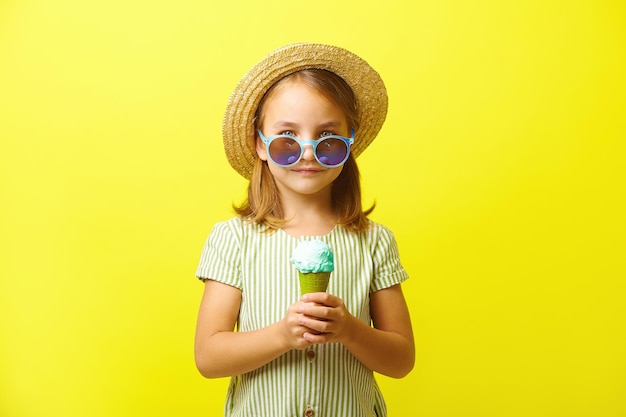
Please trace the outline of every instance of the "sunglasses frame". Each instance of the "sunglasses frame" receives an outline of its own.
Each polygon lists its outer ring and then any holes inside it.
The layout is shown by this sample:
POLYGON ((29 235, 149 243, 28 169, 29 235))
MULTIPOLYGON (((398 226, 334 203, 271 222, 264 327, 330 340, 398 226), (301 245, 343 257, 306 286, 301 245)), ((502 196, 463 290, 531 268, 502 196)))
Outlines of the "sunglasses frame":
POLYGON ((352 129, 350 138, 337 135, 331 135, 322 137, 316 140, 302 140, 290 135, 279 135, 268 137, 264 136, 260 129, 256 131, 265 145, 266 152, 271 162, 280 167, 287 168, 296 165, 301 160, 304 153, 304 145, 311 145, 313 149, 313 153, 317 162, 322 166, 328 168, 334 168, 343 165, 347 160, 350 154, 351 145, 354 144, 355 129, 352 129), (284 165, 277 162, 272 158, 270 151, 270 146, 271 142, 279 138, 287 138, 292 140, 299 144, 300 148, 300 154, 297 160, 293 163, 284 165), (320 161, 317 154, 317 146, 324 140, 333 138, 341 140, 346 144, 347 150, 345 158, 339 163, 335 165, 329 165, 320 161))

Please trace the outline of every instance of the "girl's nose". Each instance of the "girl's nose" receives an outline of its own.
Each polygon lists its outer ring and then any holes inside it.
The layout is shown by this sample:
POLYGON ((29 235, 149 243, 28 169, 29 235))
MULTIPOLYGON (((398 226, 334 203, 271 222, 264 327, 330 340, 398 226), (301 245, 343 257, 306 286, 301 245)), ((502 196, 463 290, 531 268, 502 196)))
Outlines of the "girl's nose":
POLYGON ((304 145, 304 149, 302 157, 302 159, 308 160, 310 161, 315 160, 315 157, 312 145, 304 145))

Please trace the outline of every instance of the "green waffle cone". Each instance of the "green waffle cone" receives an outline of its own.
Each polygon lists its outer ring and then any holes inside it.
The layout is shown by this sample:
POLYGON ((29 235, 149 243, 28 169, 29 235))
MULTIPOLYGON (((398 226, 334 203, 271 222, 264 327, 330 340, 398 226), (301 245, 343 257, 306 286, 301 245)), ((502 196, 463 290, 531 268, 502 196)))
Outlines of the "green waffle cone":
POLYGON ((300 291, 301 295, 314 292, 325 292, 327 288, 331 272, 307 273, 299 272, 300 287, 300 291))

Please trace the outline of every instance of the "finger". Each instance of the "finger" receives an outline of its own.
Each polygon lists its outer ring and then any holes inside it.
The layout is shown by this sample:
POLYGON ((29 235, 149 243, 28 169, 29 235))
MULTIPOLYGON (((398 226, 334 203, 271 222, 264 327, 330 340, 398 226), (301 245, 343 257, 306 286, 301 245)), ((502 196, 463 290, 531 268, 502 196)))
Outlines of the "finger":
POLYGON ((301 316, 299 320, 299 324, 304 327, 308 329, 314 333, 325 333, 330 331, 332 326, 330 322, 322 320, 319 320, 315 318, 306 316, 301 316))
POLYGON ((302 295, 301 301, 308 303, 315 303, 325 305, 330 307, 334 307, 339 306, 343 301, 337 297, 325 292, 316 292, 314 293, 310 293, 302 295))
POLYGON ((300 302, 296 311, 298 314, 311 315, 319 314, 324 309, 328 309, 329 307, 325 305, 319 303, 309 302, 300 302))
POLYGON ((333 319, 333 309, 332 307, 315 304, 303 304, 298 312, 299 312, 302 318, 302 316, 311 318, 315 320, 328 321, 333 319))
POLYGON ((308 343, 313 344, 321 344, 326 343, 329 341, 329 337, 330 335, 324 333, 316 334, 315 334, 307 332, 303 334, 303 337, 308 343))

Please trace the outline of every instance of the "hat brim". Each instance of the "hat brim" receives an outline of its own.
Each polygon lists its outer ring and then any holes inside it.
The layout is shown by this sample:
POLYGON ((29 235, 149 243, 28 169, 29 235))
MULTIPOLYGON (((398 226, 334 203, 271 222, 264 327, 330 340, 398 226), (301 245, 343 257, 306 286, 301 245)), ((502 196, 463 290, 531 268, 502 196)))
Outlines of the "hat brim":
POLYGON ((255 134, 254 119, 259 103, 271 86, 286 76, 303 69, 323 69, 333 72, 345 80, 355 93, 359 126, 351 152, 354 157, 358 157, 374 139, 380 130, 386 117, 388 102, 386 88, 380 76, 366 61, 345 49, 330 45, 303 43, 296 43, 277 49, 265 57, 249 70, 240 80, 229 99, 224 116, 222 129, 225 152, 229 162, 236 171, 248 180, 251 176, 254 164, 257 157, 254 141, 255 134))

